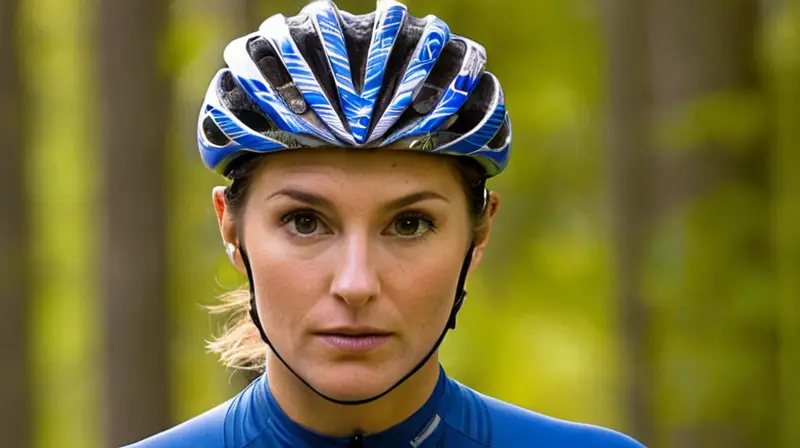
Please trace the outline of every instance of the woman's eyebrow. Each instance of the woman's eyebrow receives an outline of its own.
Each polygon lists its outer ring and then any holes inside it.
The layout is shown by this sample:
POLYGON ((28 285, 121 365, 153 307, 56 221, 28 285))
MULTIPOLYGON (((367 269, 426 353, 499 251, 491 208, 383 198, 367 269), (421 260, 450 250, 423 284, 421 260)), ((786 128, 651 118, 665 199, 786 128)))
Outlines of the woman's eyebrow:
POLYGON ((279 190, 267 197, 267 201, 276 197, 285 196, 300 202, 302 202, 312 206, 334 210, 335 208, 333 204, 329 199, 317 194, 293 188, 284 188, 279 190))
POLYGON ((425 200, 440 200, 450 203, 449 199, 442 195, 433 191, 427 191, 427 190, 410 194, 390 201, 385 204, 383 208, 388 211, 396 210, 425 200))

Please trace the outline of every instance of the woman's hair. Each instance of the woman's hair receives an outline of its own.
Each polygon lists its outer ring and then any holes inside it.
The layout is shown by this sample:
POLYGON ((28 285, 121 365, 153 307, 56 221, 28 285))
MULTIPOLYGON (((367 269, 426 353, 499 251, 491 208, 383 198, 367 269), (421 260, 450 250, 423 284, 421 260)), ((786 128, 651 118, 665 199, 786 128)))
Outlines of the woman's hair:
MULTIPOLYGON (((219 356, 222 363, 228 368, 246 370, 263 370, 267 354, 267 346, 262 340, 259 332, 249 316, 251 299, 250 290, 246 287, 225 293, 220 296, 220 304, 208 307, 212 314, 227 314, 228 318, 221 334, 207 344, 208 349, 219 356)), ((440 156, 451 159, 459 173, 469 206, 468 210, 473 232, 483 224, 487 207, 485 193, 485 177, 483 168, 473 159, 464 157, 440 156)), ((262 161, 264 155, 256 155, 239 162, 226 174, 233 182, 225 191, 226 208, 240 227, 249 188, 262 161)), ((241 226, 239 230, 240 236, 242 231, 241 226)))

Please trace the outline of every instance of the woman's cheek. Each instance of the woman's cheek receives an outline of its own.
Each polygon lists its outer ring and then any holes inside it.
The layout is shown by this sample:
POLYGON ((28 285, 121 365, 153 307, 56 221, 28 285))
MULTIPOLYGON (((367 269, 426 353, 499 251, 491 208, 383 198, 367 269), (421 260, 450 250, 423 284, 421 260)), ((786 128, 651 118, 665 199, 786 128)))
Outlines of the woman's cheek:
POLYGON ((404 262, 402 268, 398 270, 400 274, 387 278, 392 284, 391 290, 395 292, 397 299, 397 306, 402 309, 407 319, 421 316, 429 316, 432 320, 445 313, 449 313, 455 294, 455 289, 463 260, 456 260, 461 256, 453 256, 460 251, 454 250, 450 247, 437 247, 432 246, 417 257, 415 261, 404 262))
POLYGON ((258 262, 260 272, 254 272, 259 301, 266 309, 276 311, 268 318, 274 321, 279 319, 284 323, 294 324, 303 319, 306 310, 312 307, 315 300, 319 298, 325 292, 320 290, 319 285, 323 277, 319 271, 307 261, 294 260, 285 256, 285 252, 281 254, 266 254, 258 262))

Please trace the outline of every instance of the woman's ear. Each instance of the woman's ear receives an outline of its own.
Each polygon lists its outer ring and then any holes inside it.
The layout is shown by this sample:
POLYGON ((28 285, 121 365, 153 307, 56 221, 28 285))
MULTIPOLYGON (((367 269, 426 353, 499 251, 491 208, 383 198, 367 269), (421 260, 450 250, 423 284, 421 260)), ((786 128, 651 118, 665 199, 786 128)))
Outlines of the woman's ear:
POLYGON ((215 211, 218 219, 218 223, 225 250, 233 266, 242 273, 246 272, 241 256, 239 248, 239 240, 238 229, 233 216, 225 201, 225 194, 227 187, 219 186, 212 189, 212 199, 215 211))
POLYGON ((480 264, 484 252, 489 242, 492 227, 492 223, 495 216, 499 209, 501 201, 500 195, 493 191, 488 194, 486 209, 479 227, 474 231, 474 242, 475 246, 473 252, 472 261, 469 268, 469 274, 480 264))

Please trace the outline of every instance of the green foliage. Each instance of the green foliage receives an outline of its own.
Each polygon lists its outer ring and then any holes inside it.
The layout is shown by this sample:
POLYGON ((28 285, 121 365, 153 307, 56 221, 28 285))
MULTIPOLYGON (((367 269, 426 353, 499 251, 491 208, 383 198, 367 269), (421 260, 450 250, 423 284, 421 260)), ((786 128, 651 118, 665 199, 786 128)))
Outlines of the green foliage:
POLYGON ((781 441, 784 446, 791 446, 800 440, 800 427, 795 422, 800 421, 800 330, 800 246, 800 179, 797 172, 800 162, 800 129, 797 125, 800 114, 800 32, 800 1, 794 0, 785 3, 785 9, 776 12, 770 19, 766 33, 768 63, 765 71, 770 75, 770 97, 774 107, 775 121, 775 131, 771 139, 774 149, 771 167, 772 171, 773 187, 776 192, 772 217, 774 223, 772 241, 776 256, 776 287, 780 310, 778 322, 780 338, 779 365, 781 382, 779 403, 783 428, 781 441))
POLYGON ((756 92, 722 92, 698 98, 676 113, 674 118, 663 126, 660 140, 666 147, 684 149, 696 148, 706 145, 728 151, 747 151, 754 148, 764 134, 766 125, 766 111, 762 96, 756 92))
POLYGON ((29 46, 26 50, 26 74, 30 76, 33 93, 32 103, 34 122, 28 124, 32 137, 29 178, 34 217, 32 233, 36 236, 33 250, 36 263, 34 341, 35 407, 39 430, 35 431, 35 444, 42 447, 69 446, 99 446, 100 435, 98 431, 100 389, 96 387, 102 381, 99 354, 102 327, 96 300, 97 279, 94 275, 92 252, 98 235, 93 187, 97 179, 93 169, 95 157, 90 148, 94 137, 89 126, 91 93, 87 87, 90 66, 84 4, 75 2, 68 8, 61 3, 50 0, 33 0, 25 3, 23 35, 29 46))

